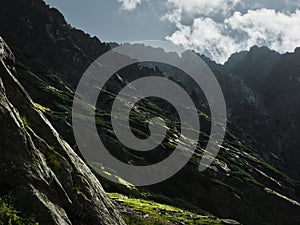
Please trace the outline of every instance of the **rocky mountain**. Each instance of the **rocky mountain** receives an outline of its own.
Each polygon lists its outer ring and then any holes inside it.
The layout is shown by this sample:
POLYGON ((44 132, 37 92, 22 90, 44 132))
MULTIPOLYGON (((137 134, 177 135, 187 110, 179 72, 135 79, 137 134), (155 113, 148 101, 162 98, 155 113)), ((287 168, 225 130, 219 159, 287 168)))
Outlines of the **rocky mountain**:
POLYGON ((236 107, 236 103, 229 100, 231 111, 231 120, 235 122, 249 134, 269 149, 263 153, 266 160, 280 168, 294 178, 299 179, 299 164, 297 159, 299 159, 299 136, 300 132, 299 113, 299 104, 300 100, 299 95, 300 89, 299 76, 300 72, 299 63, 299 49, 296 49, 294 53, 289 53, 281 55, 264 47, 262 48, 254 47, 248 52, 238 53, 232 56, 224 66, 225 76, 231 77, 236 83, 237 93, 240 93, 240 107, 236 107))
POLYGON ((43 1, 34 1, 22 0, 18 1, 3 2, 4 6, 0 10, 1 18, 0 20, 2 37, 13 50, 17 58, 25 64, 33 73, 40 74, 49 74, 58 72, 64 75, 64 80, 71 85, 75 85, 87 66, 97 57, 109 49, 108 45, 101 43, 96 37, 92 38, 83 32, 72 27, 67 23, 62 15, 56 9, 47 7, 43 1))
MULTIPOLYGON (((264 48, 253 47, 250 51, 236 54, 223 66, 218 65, 206 58, 204 59, 217 76, 224 92, 227 103, 230 120, 225 139, 217 158, 207 171, 199 173, 198 168, 201 157, 207 144, 211 120, 208 108, 200 93, 192 88, 188 81, 168 71, 170 77, 187 89, 199 107, 201 126, 199 145, 193 158, 178 174, 166 181, 159 184, 137 189, 114 184, 97 175, 93 175, 90 170, 76 154, 80 155, 73 135, 71 123, 71 109, 75 87, 83 73, 93 60, 110 49, 110 46, 70 26, 56 9, 50 8, 41 0, 13 0, 1 3, 0 14, 0 35, 8 43, 9 49, 2 40, 1 83, 1 116, 2 120, 0 132, 1 142, 1 195, 13 195, 16 200, 15 204, 17 209, 28 214, 33 213, 41 224, 123 224, 122 220, 100 186, 99 179, 106 191, 123 192, 127 194, 175 205, 180 208, 191 208, 197 212, 207 211, 221 218, 231 218, 225 221, 208 219, 205 224, 234 224, 231 219, 247 225, 295 225, 300 223, 300 184, 277 169, 284 169, 292 175, 297 169, 292 170, 288 160, 296 160, 292 150, 285 150, 275 147, 279 144, 296 150, 294 131, 299 129, 297 117, 299 89, 297 83, 299 64, 298 50, 293 54, 282 55, 264 48)), ((106 92, 102 94, 98 101, 96 118, 98 130, 104 143, 109 146, 113 155, 122 161, 136 165, 148 165, 167 157, 178 142, 178 116, 172 107, 158 99, 147 99, 139 104, 131 113, 131 125, 136 136, 143 138, 149 136, 149 130, 146 122, 149 118, 159 115, 167 120, 169 131, 167 137, 159 147, 148 154, 139 153, 121 145, 112 131, 109 111, 116 94, 128 81, 145 76, 165 76, 163 68, 153 68, 137 64, 123 69, 109 81, 106 92)), ((140 199, 135 205, 136 200, 121 197, 116 203, 121 210, 130 211, 128 204, 132 207, 146 203, 140 199)), ((101 168, 109 174, 119 179, 109 168, 101 168)), ((174 214, 174 210, 158 213, 164 216, 174 214)), ((147 216, 146 212, 138 209, 139 216, 147 216)), ((157 204, 152 202, 142 206, 149 207, 157 204)), ((182 215, 187 216, 184 209, 182 215)))
POLYGON ((91 224, 124 224, 120 216, 115 209, 113 205, 106 195, 99 182, 90 170, 65 141, 60 136, 41 112, 36 106, 24 88, 18 81, 15 76, 16 73, 13 54, 1 38, 0 41, 0 72, 1 80, 0 84, 1 96, 0 107, 1 129, 1 138, 0 147, 1 151, 0 178, 1 176, 0 186, 1 196, 6 195, 14 195, 16 208, 21 210, 25 213, 33 213, 41 224, 55 224, 59 225, 68 224, 86 224, 87 220, 91 224))

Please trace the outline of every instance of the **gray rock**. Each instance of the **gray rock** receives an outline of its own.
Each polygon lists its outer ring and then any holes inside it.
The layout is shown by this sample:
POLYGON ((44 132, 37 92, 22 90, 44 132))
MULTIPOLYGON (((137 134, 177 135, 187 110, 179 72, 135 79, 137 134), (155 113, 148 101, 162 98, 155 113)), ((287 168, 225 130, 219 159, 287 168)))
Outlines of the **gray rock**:
POLYGON ((125 224, 112 203, 106 195, 100 183, 91 171, 67 143, 63 140, 45 117, 35 106, 30 97, 14 76, 14 59, 12 53, 2 39, 0 39, 0 152, 0 195, 9 194, 14 195, 16 208, 21 211, 36 215, 37 221, 41 224, 53 225, 116 224, 121 225, 125 224))
POLYGON ((222 224, 227 225, 242 225, 240 223, 234 220, 230 219, 223 219, 221 220, 222 224))

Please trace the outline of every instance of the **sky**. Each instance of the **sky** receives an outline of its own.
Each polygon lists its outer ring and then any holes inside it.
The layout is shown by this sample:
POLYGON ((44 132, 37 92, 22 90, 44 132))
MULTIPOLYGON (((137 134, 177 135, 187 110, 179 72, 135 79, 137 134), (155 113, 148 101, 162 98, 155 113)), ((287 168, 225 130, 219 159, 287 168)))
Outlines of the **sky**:
POLYGON ((144 40, 167 40, 205 55, 219 63, 224 63, 233 53, 249 49, 255 45, 268 47, 281 53, 293 52, 296 47, 300 47, 300 0, 91 0, 87 1, 79 0, 46 0, 46 3, 60 10, 71 25, 81 29, 105 42, 116 42, 120 43, 144 40))

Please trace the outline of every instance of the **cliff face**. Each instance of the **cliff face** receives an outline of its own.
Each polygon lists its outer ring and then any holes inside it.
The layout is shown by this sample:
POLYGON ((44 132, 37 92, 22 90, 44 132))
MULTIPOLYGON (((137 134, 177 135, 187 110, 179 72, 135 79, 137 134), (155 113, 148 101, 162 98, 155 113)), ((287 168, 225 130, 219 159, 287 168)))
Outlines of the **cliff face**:
MULTIPOLYGON (((25 90, 15 77, 15 64, 13 55, 2 39, 0 39, 0 119, 2 122, 0 124, 0 154, 1 158, 0 167, 0 195, 14 195, 16 208, 26 213, 34 213, 38 222, 42 224, 64 225, 65 224, 124 224, 124 223, 111 202, 105 194, 100 183, 95 177, 90 170, 74 152, 70 146, 64 141, 36 106, 25 90)), ((25 76, 28 74, 21 74, 25 76)))
POLYGON ((288 165, 284 171, 293 177, 300 178, 300 138, 299 140, 300 132, 300 66, 300 47, 294 51, 296 52, 283 55, 280 60, 272 69, 266 81, 264 90, 262 93, 264 103, 269 110, 275 127, 277 132, 277 150, 282 156, 288 165))
POLYGON ((267 147, 267 151, 262 152, 268 162, 272 163, 289 175, 297 179, 300 177, 299 150, 300 143, 299 139, 300 131, 299 109, 300 95, 300 64, 299 66, 300 53, 299 48, 294 52, 281 55, 265 47, 260 48, 254 47, 248 52, 238 53, 232 56, 224 66, 225 74, 228 78, 236 81, 236 89, 239 96, 240 103, 229 101, 232 112, 231 120, 235 121, 241 127, 245 130, 259 142, 267 147))
POLYGON ((16 57, 21 61, 34 73, 41 75, 54 73, 63 76, 64 80, 74 87, 83 73, 92 61, 110 48, 109 46, 101 42, 96 37, 92 38, 87 34, 70 26, 65 20, 62 14, 57 10, 49 7, 41 0, 14 0, 12 1, 6 1, 0 9, 0 34, 2 37, 12 49, 16 57))
MULTIPOLYGON (((1 40, 1 121, 6 121, 0 124, 1 152, 0 185, 1 195, 11 194, 15 196, 18 209, 34 213, 42 224, 124 224, 105 195, 98 181, 90 171, 76 155, 64 139, 76 150, 76 146, 71 127, 71 109, 74 90, 83 72, 94 59, 109 49, 107 45, 68 25, 61 14, 57 10, 49 8, 42 0, 10 0, 0 7, 0 33, 8 43, 16 57, 15 61, 7 46, 1 40), (55 127, 58 133, 53 128, 51 124, 55 127), (50 124, 44 115, 50 120, 50 124)), ((199 159, 207 143, 209 133, 201 129, 199 144, 195 156, 187 166, 172 178, 160 184, 145 188, 146 192, 150 190, 176 199, 181 198, 219 216, 236 219, 244 224, 275 225, 296 225, 300 223, 300 207, 298 202, 300 198, 298 182, 291 179, 263 161, 260 150, 243 142, 247 134, 271 136, 264 128, 267 115, 263 114, 252 101, 248 102, 251 92, 244 87, 255 83, 255 91, 261 87, 257 83, 262 78, 267 81, 265 74, 270 72, 281 56, 275 55, 270 62, 266 60, 252 81, 245 85, 241 85, 240 73, 244 73, 245 83, 252 77, 252 68, 260 62, 251 52, 252 66, 242 66, 248 63, 247 53, 243 53, 241 59, 237 55, 234 62, 229 63, 228 69, 205 59, 217 76, 224 90, 226 100, 229 100, 229 110, 233 110, 231 118, 244 128, 245 132, 234 124, 230 124, 220 154, 208 170, 202 173, 198 173, 199 159)), ((110 92, 98 100, 102 110, 97 113, 97 127, 102 134, 103 140, 111 149, 114 155, 125 162, 140 164, 151 164, 163 158, 173 150, 177 138, 172 133, 167 137, 165 142, 149 155, 144 155, 123 147, 113 134, 107 107, 115 96, 110 92)), ((137 133, 144 137, 148 136, 147 115, 153 112, 169 119, 176 118, 176 113, 162 101, 143 102, 146 111, 133 110, 131 121, 137 133)), ((150 75, 162 76, 160 71, 134 65, 119 72, 121 79, 115 78, 110 82, 113 92, 123 87, 127 77, 133 78, 150 75)), ((204 105, 200 120, 202 127, 209 127, 210 123, 209 110, 204 105)), ((199 101, 199 93, 191 93, 195 101, 199 101)), ((259 54, 261 58, 268 59, 263 52, 259 54)), ((271 155, 268 148, 265 155, 271 155)), ((269 89, 271 94, 274 86, 269 89)), ((184 82, 183 86, 190 87, 184 82)))

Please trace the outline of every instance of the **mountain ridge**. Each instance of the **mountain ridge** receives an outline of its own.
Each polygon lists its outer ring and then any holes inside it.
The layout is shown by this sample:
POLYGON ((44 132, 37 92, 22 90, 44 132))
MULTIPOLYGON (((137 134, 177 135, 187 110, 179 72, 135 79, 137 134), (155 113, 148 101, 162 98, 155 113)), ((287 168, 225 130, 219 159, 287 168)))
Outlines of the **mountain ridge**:
MULTIPOLYGON (((264 161, 273 153, 268 148, 263 151, 256 145, 247 145, 246 140, 253 121, 259 121, 258 128, 253 127, 253 135, 265 125, 265 118, 269 119, 268 115, 250 101, 245 93, 245 85, 241 85, 239 70, 233 80, 229 74, 225 74, 221 67, 206 59, 207 63, 215 73, 224 90, 225 97, 229 101, 230 119, 242 126, 242 129, 231 123, 219 155, 208 170, 202 173, 198 173, 199 159, 203 153, 209 135, 205 130, 201 130, 199 144, 195 155, 186 167, 172 178, 162 183, 141 189, 146 193, 150 191, 174 199, 182 198, 192 204, 200 207, 222 218, 232 218, 244 224, 279 225, 295 225, 300 222, 299 213, 300 190, 299 182, 290 178, 264 161)), ((60 134, 73 148, 75 152, 80 155, 73 136, 71 124, 71 109, 75 87, 83 72, 94 59, 110 49, 107 45, 78 31, 73 31, 55 10, 50 10, 41 0, 13 0, 1 7, 0 32, 8 41, 16 55, 16 61, 7 65, 16 70, 15 76, 29 93, 33 100, 29 108, 40 109, 50 121, 60 134), (90 48, 96 48, 89 53, 90 48)), ((130 79, 151 75, 162 76, 162 71, 134 65, 122 70, 110 80, 108 87, 109 92, 103 94, 98 103, 100 110, 96 113, 97 129, 103 134, 105 144, 109 145, 115 155, 125 161, 134 164, 147 164, 162 158, 171 151, 176 143, 176 126, 175 122, 170 122, 170 130, 175 132, 167 135, 167 139, 154 153, 147 155, 139 154, 121 145, 112 133, 111 123, 107 115, 109 107, 116 91, 120 90, 130 79)), ((168 119, 177 117, 170 107, 163 108, 164 103, 151 99, 141 103, 137 110, 133 110, 131 122, 138 136, 147 137, 148 131, 146 114, 152 116, 151 111, 155 111, 161 116, 168 119)), ((196 93, 192 93, 194 101, 199 103, 201 112, 200 119, 204 128, 209 127, 211 118, 205 105, 200 103, 201 97, 196 93)), ((35 117, 25 114, 23 124, 28 123, 28 127, 35 126, 35 132, 39 137, 44 131, 34 122, 35 117)), ((109 203, 102 191, 104 201, 112 211, 112 215, 106 214, 109 220, 116 221, 120 218, 118 212, 114 212, 114 206, 109 203)), ((108 191, 118 187, 97 175, 97 177, 108 191)), ((66 188, 69 192, 83 192, 74 187, 74 189, 66 188)), ((50 162, 57 167, 57 163, 50 155, 50 162)), ((16 106, 20 107, 24 105, 22 99, 16 106)), ((52 145, 47 147, 47 151, 51 152, 52 145)), ((15 91, 10 91, 11 99, 15 91)), ((1 136, 6 137, 5 129, 1 136)), ((280 152, 275 152, 276 159, 277 154, 281 157, 280 152)), ((99 219, 95 224, 100 223, 103 218, 99 219)), ((14 142, 8 139, 11 146, 14 142)), ((19 196, 20 202, 23 196, 19 196)))

